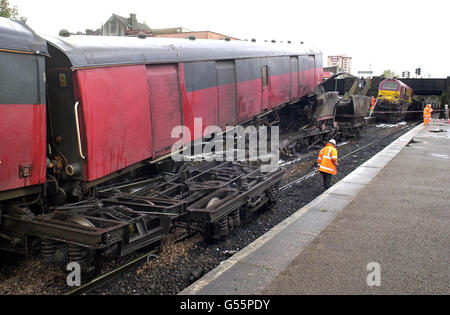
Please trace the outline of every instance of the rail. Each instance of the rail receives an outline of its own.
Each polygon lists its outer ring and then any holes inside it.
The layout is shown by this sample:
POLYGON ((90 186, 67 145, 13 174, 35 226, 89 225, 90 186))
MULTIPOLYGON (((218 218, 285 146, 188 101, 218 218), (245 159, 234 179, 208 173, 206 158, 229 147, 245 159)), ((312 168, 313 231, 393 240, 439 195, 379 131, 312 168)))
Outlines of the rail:
MULTIPOLYGON (((158 250, 156 249, 148 252, 138 257, 133 260, 114 269, 94 279, 89 282, 74 289, 64 294, 66 295, 80 295, 86 293, 107 283, 134 267, 145 261, 148 262, 152 258, 156 258, 158 250)), ((196 234, 195 231, 194 233, 186 234, 180 237, 172 242, 174 244, 179 242, 183 240, 196 234)))
MULTIPOLYGON (((338 159, 338 161, 339 161, 365 148, 375 144, 408 128, 412 129, 414 127, 421 123, 422 122, 418 122, 411 125, 408 125, 399 129, 394 132, 368 144, 353 151, 338 159)), ((314 176, 318 173, 318 169, 315 169, 315 170, 281 187, 280 186, 280 191, 283 191, 290 187, 294 184, 297 184, 302 182, 314 176)))

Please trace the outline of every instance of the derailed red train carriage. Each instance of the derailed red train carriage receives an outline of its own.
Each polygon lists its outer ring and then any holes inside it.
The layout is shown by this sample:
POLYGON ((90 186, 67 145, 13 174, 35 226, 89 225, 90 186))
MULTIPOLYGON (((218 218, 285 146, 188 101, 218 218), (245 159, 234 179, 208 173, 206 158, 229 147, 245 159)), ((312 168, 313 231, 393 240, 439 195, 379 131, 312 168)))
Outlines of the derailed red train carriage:
POLYGON ((277 48, 222 41, 91 37, 76 36, 69 38, 49 39, 49 52, 52 57, 47 63, 48 92, 53 134, 60 139, 59 148, 78 172, 72 178, 87 182, 96 181, 110 174, 144 160, 157 158, 170 152, 171 147, 178 139, 171 138, 171 132, 174 127, 181 125, 188 127, 194 136, 194 118, 201 118, 203 127, 214 125, 222 128, 242 123, 265 111, 311 94, 320 77, 321 65, 321 56, 310 51, 288 46, 277 48), (79 126, 73 118, 74 109, 79 117, 79 126), (80 128, 80 139, 73 131, 80 128), (68 115, 67 119, 56 119, 68 115))
POLYGON ((46 43, 24 26, 18 31, 13 28, 20 24, 2 20, 2 59, 2 94, 2 162, 0 188, 4 191, 45 183, 45 152, 47 147, 45 129, 45 73, 47 78, 49 119, 49 156, 61 154, 56 161, 64 160, 65 173, 73 179, 88 183, 102 178, 144 160, 157 158, 169 152, 172 144, 178 139, 171 139, 171 129, 178 125, 184 125, 193 130, 194 117, 202 118, 203 126, 216 125, 223 127, 242 123, 267 110, 311 94, 321 75, 321 55, 289 44, 276 49, 271 46, 220 41, 182 40, 92 37, 80 36, 50 39, 48 49, 51 57, 45 63, 44 57, 47 53, 46 43), (28 48, 22 45, 28 38, 28 48))
MULTIPOLYGON (((142 234, 138 245, 129 247, 122 244, 122 254, 161 238, 165 234, 148 230, 166 230, 167 221, 148 214, 126 212, 128 219, 115 226, 109 218, 126 215, 119 209, 108 209, 108 214, 101 213, 94 205, 90 214, 66 221, 64 212, 55 217, 46 213, 45 196, 63 203, 69 197, 79 197, 98 185, 135 169, 170 153, 171 147, 178 139, 170 137, 174 126, 184 125, 190 129, 194 139, 194 118, 201 118, 203 127, 214 125, 221 127, 243 124, 262 114, 282 105, 295 102, 311 94, 322 76, 322 57, 320 53, 292 44, 263 44, 229 41, 81 36, 63 37, 42 39, 25 25, 0 18, 0 209, 1 239, 24 246, 24 235, 46 236, 46 248, 43 240, 42 249, 53 256, 57 240, 85 247, 102 248, 115 243, 131 243, 130 230, 138 230, 142 234), (30 204, 41 205, 42 212, 29 212, 30 204), (130 225, 147 224, 146 228, 129 229, 130 225), (83 231, 74 230, 76 224, 83 224, 83 231)), ((236 192, 224 191, 223 204, 211 217, 222 224, 214 228, 223 232, 227 217, 233 211, 235 222, 239 221, 239 205, 235 200, 262 200, 256 196, 268 192, 281 178, 280 173, 264 179, 252 169, 235 169, 229 165, 212 165, 205 171, 192 171, 192 179, 216 177, 222 169, 237 174, 228 184, 245 178, 245 186, 253 188, 238 196, 236 192)), ((187 198, 192 206, 194 200, 208 201, 209 192, 197 192, 187 198)), ((167 204, 158 208, 159 199, 145 200, 153 205, 150 212, 167 210, 167 204)), ((162 187, 173 186, 174 191, 180 187, 172 177, 162 187)), ((193 209, 189 214, 190 220, 196 220, 193 209)), ((177 206, 186 208, 189 204, 180 202, 177 206)), ((117 198, 104 203, 116 204, 117 198)))

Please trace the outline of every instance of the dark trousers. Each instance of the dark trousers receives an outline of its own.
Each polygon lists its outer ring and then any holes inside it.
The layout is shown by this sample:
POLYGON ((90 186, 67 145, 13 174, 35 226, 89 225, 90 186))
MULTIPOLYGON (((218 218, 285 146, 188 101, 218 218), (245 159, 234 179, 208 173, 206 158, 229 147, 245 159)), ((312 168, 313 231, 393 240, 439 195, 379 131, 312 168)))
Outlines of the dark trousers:
POLYGON ((331 182, 332 174, 327 173, 323 172, 319 172, 321 173, 323 178, 324 188, 327 189, 331 187, 331 182))

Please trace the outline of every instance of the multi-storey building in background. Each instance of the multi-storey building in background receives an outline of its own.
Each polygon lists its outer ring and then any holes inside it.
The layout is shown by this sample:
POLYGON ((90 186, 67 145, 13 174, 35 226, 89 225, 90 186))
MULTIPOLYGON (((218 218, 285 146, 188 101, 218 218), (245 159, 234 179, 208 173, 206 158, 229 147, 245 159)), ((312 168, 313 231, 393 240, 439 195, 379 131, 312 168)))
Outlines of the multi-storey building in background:
POLYGON ((351 74, 352 62, 352 57, 342 56, 328 56, 328 67, 337 67, 339 72, 344 72, 350 74, 351 74))

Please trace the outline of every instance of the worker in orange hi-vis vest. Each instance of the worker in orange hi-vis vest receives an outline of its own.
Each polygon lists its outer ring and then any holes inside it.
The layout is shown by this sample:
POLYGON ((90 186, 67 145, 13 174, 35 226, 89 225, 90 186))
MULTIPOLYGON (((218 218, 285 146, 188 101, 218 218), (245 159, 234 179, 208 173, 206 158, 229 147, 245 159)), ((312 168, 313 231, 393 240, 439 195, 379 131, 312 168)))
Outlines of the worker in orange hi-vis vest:
POLYGON ((431 114, 433 111, 431 104, 428 104, 424 109, 423 113, 424 119, 424 125, 427 125, 431 120, 431 114))
POLYGON ((328 142, 328 143, 320 152, 318 158, 318 166, 319 170, 322 175, 325 189, 331 188, 331 179, 332 175, 337 175, 338 157, 336 146, 336 141, 333 139, 328 142))
POLYGON ((377 100, 376 98, 372 96, 371 105, 370 110, 373 111, 377 100))

